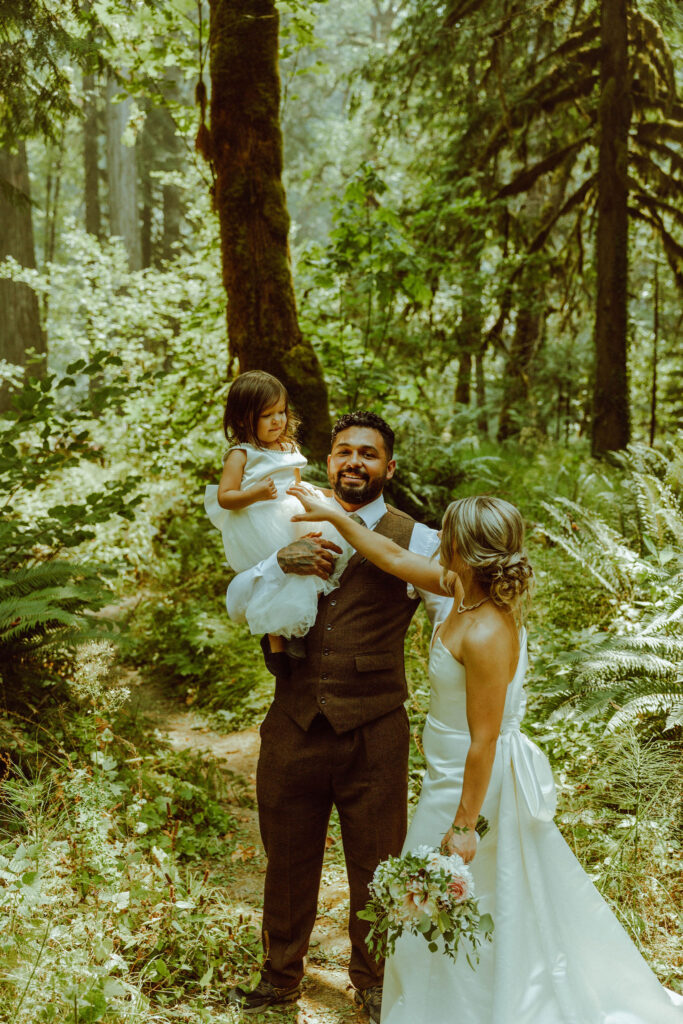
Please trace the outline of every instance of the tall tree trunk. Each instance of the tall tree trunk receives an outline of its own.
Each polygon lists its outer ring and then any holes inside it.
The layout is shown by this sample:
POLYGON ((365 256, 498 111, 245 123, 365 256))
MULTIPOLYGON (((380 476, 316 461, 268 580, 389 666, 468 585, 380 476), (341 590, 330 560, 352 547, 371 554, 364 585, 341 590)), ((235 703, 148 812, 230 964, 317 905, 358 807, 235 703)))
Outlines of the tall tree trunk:
POLYGON ((627 0, 601 0, 601 54, 599 122, 600 133, 597 212, 597 289, 595 335, 595 372, 593 400, 592 448, 594 455, 625 448, 630 439, 627 363, 628 208, 628 136, 632 115, 631 81, 628 63, 627 0))
MULTIPOLYGON (((10 255, 22 266, 32 269, 36 267, 28 167, 24 141, 18 143, 16 154, 6 149, 0 149, 0 255, 0 261, 10 255)), ((31 372, 37 376, 44 372, 46 356, 46 340, 41 328, 38 299, 33 289, 27 284, 0 279, 0 358, 21 366, 26 364, 32 350, 40 359, 32 363, 31 372)), ((0 388, 0 410, 5 410, 10 402, 7 388, 0 388)))
POLYGON ((470 391, 472 356, 470 351, 462 351, 459 357, 455 393, 455 402, 456 406, 460 405, 469 406, 470 400, 470 391))
POLYGON ((137 167, 135 146, 125 145, 121 139, 128 123, 132 101, 129 97, 120 102, 113 102, 118 89, 111 75, 107 82, 107 154, 109 205, 109 225, 111 235, 122 237, 128 256, 129 269, 133 271, 142 268, 141 234, 137 198, 137 167))
POLYGON ((83 74, 84 108, 83 139, 84 175, 85 225, 87 232, 99 238, 101 233, 101 217, 99 195, 99 123, 97 105, 97 89, 95 76, 91 74, 83 74))
POLYGON ((483 321, 481 297, 481 256, 483 245, 481 237, 469 231, 463 241, 464 261, 467 271, 463 279, 463 293, 461 307, 461 316, 457 331, 457 343, 460 354, 455 399, 456 404, 469 405, 471 398, 471 382, 473 355, 481 349, 483 321))
POLYGON ((153 247, 152 236, 153 192, 151 169, 149 162, 142 160, 140 165, 139 184, 141 200, 140 234, 141 238, 141 267, 146 268, 152 266, 152 251, 153 247))
MULTIPOLYGON (((503 385, 503 393, 497 437, 499 441, 519 434, 522 424, 528 421, 531 411, 531 380, 535 358, 541 343, 545 324, 547 301, 544 267, 538 263, 536 257, 523 269, 516 301, 518 306, 515 332, 510 348, 503 385)), ((526 234, 531 237, 556 214, 563 202, 575 157, 572 156, 556 169, 550 182, 548 195, 544 197, 545 186, 539 180, 528 193, 526 234)))
MULTIPOLYGON (((169 260, 175 256, 182 240, 182 230, 184 218, 184 204, 181 190, 177 185, 166 182, 162 186, 162 205, 163 225, 159 256, 162 260, 169 260)), ((177 127, 171 112, 165 108, 159 108, 160 120, 160 142, 163 149, 162 168, 167 171, 177 171, 183 168, 185 159, 183 143, 177 132, 177 127)), ((183 80, 178 69, 170 69, 165 95, 171 98, 179 98, 182 94, 183 80)))
MULTIPOLYGON (((142 250, 143 266, 160 265, 161 261, 171 259, 177 252, 178 244, 181 240, 184 209, 181 190, 177 185, 166 182, 160 188, 152 172, 172 172, 180 170, 183 165, 183 152, 182 143, 177 134, 175 122, 169 110, 163 106, 157 107, 148 104, 145 122, 138 149, 139 159, 138 163, 142 200, 142 250), (162 217, 157 217, 160 205, 162 217), (161 232, 157 229, 161 218, 161 232)), ((162 86, 163 95, 170 100, 182 94, 173 74, 162 86)))
POLYGON ((488 421, 485 409, 486 401, 486 386, 484 372, 485 341, 483 341, 475 354, 475 374, 476 388, 477 424, 478 428, 483 434, 488 434, 488 421))
POLYGON ((279 119, 280 83, 278 64, 278 14, 273 0, 210 0, 211 95, 209 149, 215 169, 215 202, 220 224, 224 286, 228 297, 227 320, 231 356, 238 358, 240 371, 262 368, 282 380, 302 418, 302 441, 314 458, 322 458, 329 450, 330 424, 326 384, 310 341, 304 339, 299 328, 288 247, 289 219, 282 179, 282 139, 279 119))
POLYGON ((545 315, 544 302, 540 300, 537 287, 531 286, 522 290, 520 308, 517 314, 516 324, 503 384, 503 398, 497 435, 498 442, 516 436, 520 433, 523 422, 521 416, 525 417, 524 422, 528 422, 530 391, 529 377, 532 364, 540 342, 545 315))
POLYGON ((171 260, 176 253, 176 249, 182 237, 183 211, 183 205, 181 191, 176 185, 165 183, 162 188, 163 233, 161 243, 161 258, 165 260, 171 260))
POLYGON ((651 448, 654 444, 657 426, 657 389, 659 326, 659 265, 655 258, 654 269, 653 292, 653 345, 651 391, 650 408, 650 419, 649 442, 651 448))

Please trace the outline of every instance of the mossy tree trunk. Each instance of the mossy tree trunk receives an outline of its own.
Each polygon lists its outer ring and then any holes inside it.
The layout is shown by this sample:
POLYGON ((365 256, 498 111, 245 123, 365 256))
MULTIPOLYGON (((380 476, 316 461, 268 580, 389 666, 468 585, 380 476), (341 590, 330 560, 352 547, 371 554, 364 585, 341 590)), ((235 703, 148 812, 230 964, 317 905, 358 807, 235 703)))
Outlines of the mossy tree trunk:
POLYGON ((630 437, 627 361, 628 214, 628 138, 633 109, 628 55, 627 0, 601 0, 601 90, 599 110, 600 143, 599 147, 596 256, 597 268, 597 290, 595 336, 595 370, 593 402, 592 449, 594 455, 626 447, 630 437))
POLYGON ((228 297, 227 320, 231 354, 238 359, 240 372, 257 368, 271 373, 284 383, 302 420, 302 441, 313 457, 321 458, 328 452, 330 424, 327 391, 320 365, 310 342, 302 336, 298 323, 288 246, 289 219, 282 180, 283 150, 279 116, 280 84, 278 61, 279 18, 273 0, 211 0, 210 53, 211 89, 209 149, 215 172, 215 202, 220 224, 224 286, 228 297))
MULTIPOLYGON (((36 268, 28 162, 25 144, 22 139, 15 152, 0 147, 0 261, 11 255, 22 267, 36 268)), ((20 366, 31 363, 31 374, 39 376, 44 373, 46 360, 46 339, 41 327, 38 298, 35 291, 26 283, 3 279, 0 282, 0 358, 20 366)), ((4 386, 0 391, 0 411, 6 410, 9 404, 9 390, 4 386)))
MULTIPOLYGON (((503 383, 503 392, 497 437, 499 441, 518 436, 523 427, 535 423, 536 411, 533 399, 533 378, 537 355, 542 343, 547 312, 547 282, 548 268, 540 255, 534 255, 523 269, 517 291, 517 313, 515 331, 510 348, 503 383)), ((527 193, 527 211, 524 224, 525 234, 533 238, 557 213, 564 201, 574 159, 570 155, 547 183, 537 182, 527 193)))
POLYGON ((523 427, 531 425, 535 419, 531 402, 531 386, 530 382, 532 367, 542 335, 545 316, 545 307, 540 294, 544 290, 530 286, 520 292, 522 300, 517 315, 515 329, 503 382, 503 395, 497 437, 498 442, 520 435, 523 427))
POLYGON ((85 226, 87 232, 99 238, 101 234, 101 215, 99 195, 99 127, 97 83, 93 73, 84 73, 83 77, 84 111, 83 134, 84 182, 85 226))
POLYGON ((466 232, 462 244, 466 271, 463 278, 463 293, 461 305, 461 316, 456 335, 459 354, 459 360, 455 396, 455 406, 469 406, 471 399, 471 382, 474 357, 481 350, 483 325, 481 264, 483 245, 482 233, 473 228, 466 232))
POLYGON ((129 96, 119 102, 115 102, 119 88, 111 74, 107 82, 106 124, 107 128, 107 172, 109 207, 109 222, 110 234, 122 238, 128 257, 129 270, 136 271, 142 268, 142 253, 140 221, 138 211, 138 177, 136 147, 124 144, 124 133, 128 123, 132 102, 129 96))

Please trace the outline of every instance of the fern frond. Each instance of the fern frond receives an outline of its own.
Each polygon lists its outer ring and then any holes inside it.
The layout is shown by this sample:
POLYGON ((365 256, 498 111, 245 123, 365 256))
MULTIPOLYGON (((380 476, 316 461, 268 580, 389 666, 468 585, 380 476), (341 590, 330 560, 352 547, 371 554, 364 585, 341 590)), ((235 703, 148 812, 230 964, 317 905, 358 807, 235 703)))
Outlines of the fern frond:
POLYGON ((91 639, 101 638, 111 627, 106 621, 96 619, 93 613, 104 605, 107 593, 94 568, 64 561, 53 561, 15 569, 0 576, 0 660, 10 665, 15 658, 22 658, 27 652, 51 645, 73 646, 91 639))
MULTIPOLYGON (((666 713, 673 713, 673 708, 680 707, 683 716, 683 701, 680 694, 668 693, 653 694, 637 697, 627 703, 608 720, 605 731, 611 732, 633 723, 641 716, 645 714, 666 713)), ((670 727, 668 718, 666 728, 670 727)))
POLYGON ((667 730, 671 729, 677 726, 683 726, 683 699, 674 701, 666 721, 665 728, 667 730))
POLYGON ((677 665, 650 652, 638 652, 607 645, 600 651, 599 656, 585 660, 577 679, 577 684, 595 686, 633 678, 648 677, 655 679, 669 678, 676 673, 677 665))

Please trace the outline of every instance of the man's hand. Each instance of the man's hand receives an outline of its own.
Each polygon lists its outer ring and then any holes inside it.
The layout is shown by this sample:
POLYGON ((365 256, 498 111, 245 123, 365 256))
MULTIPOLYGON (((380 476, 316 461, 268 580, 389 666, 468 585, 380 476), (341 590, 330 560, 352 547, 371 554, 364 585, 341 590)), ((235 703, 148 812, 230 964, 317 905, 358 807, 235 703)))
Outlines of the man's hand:
POLYGON ((277 560, 283 572, 301 575, 314 575, 324 580, 328 579, 334 568, 337 554, 342 554, 342 549, 333 542, 323 539, 320 533, 312 533, 305 536, 281 549, 277 553, 277 560))

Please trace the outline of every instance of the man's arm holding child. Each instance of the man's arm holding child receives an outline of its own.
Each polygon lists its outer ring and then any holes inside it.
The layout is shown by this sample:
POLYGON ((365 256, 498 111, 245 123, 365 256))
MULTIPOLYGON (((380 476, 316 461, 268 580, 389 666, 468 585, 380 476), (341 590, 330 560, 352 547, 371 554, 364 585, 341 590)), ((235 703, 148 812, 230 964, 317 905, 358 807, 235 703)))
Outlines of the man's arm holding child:
POLYGON ((284 574, 314 575, 326 580, 332 573, 337 555, 341 553, 341 549, 334 543, 323 538, 317 532, 302 537, 276 552, 263 561, 235 576, 228 587, 226 599, 228 613, 231 619, 238 622, 245 622, 245 610, 253 595, 255 587, 260 579, 273 583, 284 580, 284 574))

